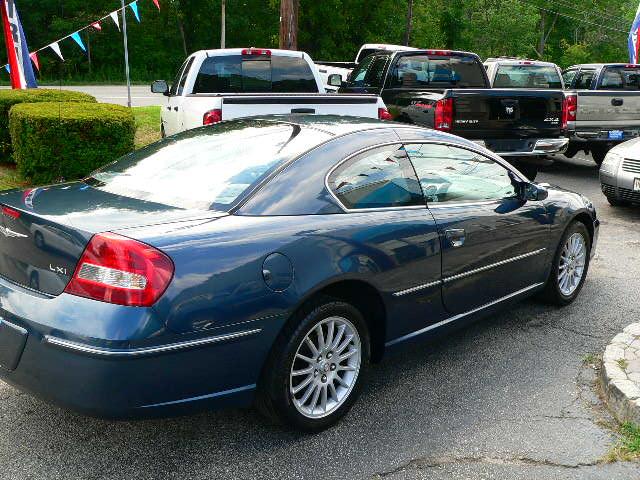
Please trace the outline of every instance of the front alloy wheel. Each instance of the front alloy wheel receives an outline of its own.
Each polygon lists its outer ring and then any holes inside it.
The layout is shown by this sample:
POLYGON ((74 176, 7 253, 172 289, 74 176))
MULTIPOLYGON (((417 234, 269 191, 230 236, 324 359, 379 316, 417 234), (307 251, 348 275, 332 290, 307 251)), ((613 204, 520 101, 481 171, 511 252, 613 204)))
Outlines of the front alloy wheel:
POLYGON ((354 325, 347 318, 337 317, 330 317, 319 323, 308 332, 298 347, 290 373, 290 392, 292 402, 300 413, 307 418, 320 418, 329 415, 340 407, 348 397, 356 383, 360 369, 362 353, 360 338, 354 325))

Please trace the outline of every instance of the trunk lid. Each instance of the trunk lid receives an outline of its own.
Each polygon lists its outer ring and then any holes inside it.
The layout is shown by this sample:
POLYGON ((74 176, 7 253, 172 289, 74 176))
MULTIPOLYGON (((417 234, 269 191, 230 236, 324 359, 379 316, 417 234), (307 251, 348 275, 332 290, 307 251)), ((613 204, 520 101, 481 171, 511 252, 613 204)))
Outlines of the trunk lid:
POLYGON ((562 135, 562 107, 564 96, 563 92, 552 90, 527 90, 489 89, 463 90, 450 90, 451 95, 454 99, 454 119, 453 132, 466 138, 483 139, 555 138, 562 135))
POLYGON ((167 224, 167 231, 187 225, 189 221, 201 223, 227 214, 219 212, 184 210, 168 206, 115 195, 95 189, 84 183, 67 184, 21 191, 17 190, 0 193, 0 276, 27 288, 50 295, 58 295, 62 293, 74 272, 77 263, 93 234, 108 231, 117 231, 126 236, 126 229, 150 225, 167 224))

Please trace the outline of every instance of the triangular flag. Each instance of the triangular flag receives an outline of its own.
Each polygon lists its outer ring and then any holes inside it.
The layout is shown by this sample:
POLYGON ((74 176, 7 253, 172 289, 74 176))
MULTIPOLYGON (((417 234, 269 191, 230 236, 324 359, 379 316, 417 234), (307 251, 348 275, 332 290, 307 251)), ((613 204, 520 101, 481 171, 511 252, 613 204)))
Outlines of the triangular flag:
POLYGON ((58 43, 56 41, 48 46, 49 47, 60 57, 60 59, 64 61, 64 58, 62 54, 58 43))
POLYGON ((76 33, 71 34, 71 38, 77 43, 84 52, 86 52, 86 48, 80 36, 79 32, 74 32, 76 33))
POLYGON ((162 9, 160 7, 159 0, 153 0, 154 3, 158 9, 158 10, 162 9))
POLYGON ((113 11, 115 12, 111 12, 110 15, 117 27, 120 32, 120 26, 118 14, 118 11, 113 11))
POLYGON ((9 74, 11 73, 9 64, 6 64, 4 67, 9 74))
POLYGON ((102 29, 101 24, 99 22, 95 22, 91 24, 91 28, 92 27, 97 30, 101 31, 102 29))
POLYGON ((38 60, 37 52, 34 52, 30 54, 30 57, 37 70, 40 71, 39 58, 38 60))
POLYGON ((137 3, 137 0, 136 0, 129 4, 129 5, 134 14, 137 21, 140 22, 141 20, 139 14, 137 3))

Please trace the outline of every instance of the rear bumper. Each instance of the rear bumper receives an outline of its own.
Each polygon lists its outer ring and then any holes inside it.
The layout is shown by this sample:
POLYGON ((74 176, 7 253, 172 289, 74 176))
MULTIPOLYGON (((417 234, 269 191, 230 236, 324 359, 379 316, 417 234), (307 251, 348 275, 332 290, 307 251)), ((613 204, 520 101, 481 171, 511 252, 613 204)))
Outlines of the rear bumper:
POLYGON ((476 141, 497 154, 503 157, 544 156, 550 154, 563 153, 567 149, 569 142, 569 138, 561 137, 563 138, 514 140, 510 141, 500 140, 492 140, 476 141))
MULTIPOLYGON (((15 315, 10 303, 22 296, 20 303, 28 301, 27 293, 8 286, 8 282, 0 279, 0 317, 16 331, 25 333, 23 345, 18 345, 14 356, 0 366, 0 380, 52 403, 84 414, 103 418, 122 419, 170 416, 206 409, 229 407, 245 407, 251 405, 262 365, 285 318, 271 317, 196 335, 177 335, 166 332, 151 339, 115 342, 94 337, 82 337, 62 329, 72 327, 66 321, 65 312, 58 311, 60 321, 57 326, 44 325, 33 319, 15 315), (8 302, 8 294, 14 295, 8 302)), ((94 310, 85 310, 85 321, 99 326, 94 310)), ((57 308, 60 297, 49 299, 49 313, 57 308)), ((132 321, 121 307, 110 306, 119 311, 125 324, 132 321)), ((21 340, 4 335, 4 340, 12 345, 21 340)), ((78 299, 77 309, 83 310, 85 299, 78 299)))
POLYGON ((622 127, 618 128, 611 128, 611 130, 603 130, 600 128, 574 130, 570 131, 570 143, 574 145, 603 144, 613 145, 625 142, 636 137, 640 136, 640 128, 627 128, 622 127), (615 130, 623 132, 622 138, 609 138, 609 132, 615 130))

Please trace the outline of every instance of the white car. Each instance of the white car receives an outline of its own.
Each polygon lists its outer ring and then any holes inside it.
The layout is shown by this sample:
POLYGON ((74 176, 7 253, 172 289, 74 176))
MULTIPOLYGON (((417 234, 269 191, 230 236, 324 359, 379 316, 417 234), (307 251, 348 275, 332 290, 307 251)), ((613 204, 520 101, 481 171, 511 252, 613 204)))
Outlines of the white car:
POLYGON ((236 118, 274 114, 309 114, 344 115, 386 119, 391 118, 381 98, 374 95, 335 95, 326 93, 317 69, 308 54, 297 51, 249 48, 196 51, 186 59, 171 86, 164 80, 153 81, 152 92, 164 94, 168 99, 162 109, 162 136, 171 135, 194 128, 236 118))
POLYGON ((359 65, 363 59, 372 54, 382 51, 403 51, 416 50, 415 48, 401 45, 383 44, 363 44, 357 54, 354 62, 316 62, 323 84, 328 92, 334 92, 338 90, 342 82, 346 81, 353 69, 359 65))

